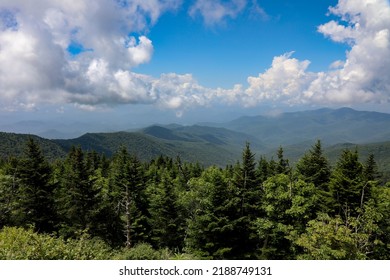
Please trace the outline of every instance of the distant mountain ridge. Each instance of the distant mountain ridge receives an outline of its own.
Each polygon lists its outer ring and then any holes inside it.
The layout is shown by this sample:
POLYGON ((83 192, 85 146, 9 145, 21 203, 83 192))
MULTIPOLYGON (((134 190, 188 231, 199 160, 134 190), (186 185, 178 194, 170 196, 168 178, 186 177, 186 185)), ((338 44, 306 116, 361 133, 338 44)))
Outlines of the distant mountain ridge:
POLYGON ((350 108, 330 109, 324 108, 318 110, 284 113, 277 116, 250 116, 242 117, 232 121, 220 124, 216 124, 208 123, 209 126, 221 127, 240 132, 244 132, 259 139, 263 142, 274 146, 283 145, 290 145, 308 141, 314 141, 319 138, 328 145, 348 142, 358 144, 387 141, 390 140, 390 114, 364 111, 357 111, 350 108))
POLYGON ((281 114, 273 117, 267 116, 252 116, 242 117, 232 121, 220 124, 212 123, 205 125, 200 125, 185 126, 176 124, 166 125, 154 125, 134 131, 129 131, 102 133, 88 133, 73 139, 62 139, 50 140, 33 135, 0 132, 0 157, 7 157, 11 155, 21 155, 28 137, 32 137, 38 141, 48 158, 53 159, 65 156, 71 146, 80 146, 85 150, 93 150, 111 157, 122 145, 143 160, 149 160, 159 155, 163 155, 175 158, 179 155, 183 161, 199 162, 205 165, 220 165, 233 164, 240 159, 245 142, 249 142, 257 157, 264 155, 270 158, 276 156, 276 151, 281 145, 285 152, 285 156, 294 163, 320 138, 333 163, 337 157, 337 153, 346 147, 356 147, 363 152, 363 157, 371 150, 383 168, 390 169, 390 114, 372 112, 358 111, 347 108, 340 109, 325 109, 281 114))

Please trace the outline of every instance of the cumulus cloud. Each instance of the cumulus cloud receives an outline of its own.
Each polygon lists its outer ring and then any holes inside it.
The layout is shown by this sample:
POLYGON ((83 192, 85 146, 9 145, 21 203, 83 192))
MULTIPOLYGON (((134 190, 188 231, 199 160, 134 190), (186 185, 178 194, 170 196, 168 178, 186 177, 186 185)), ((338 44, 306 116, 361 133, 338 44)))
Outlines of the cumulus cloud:
POLYGON ((304 96, 312 102, 350 104, 365 102, 388 102, 390 91, 390 76, 385 74, 390 72, 390 6, 388 0, 340 0, 337 6, 330 8, 330 12, 335 15, 340 17, 347 25, 333 21, 327 23, 318 27, 318 31, 336 42, 344 42, 349 44, 352 48, 347 52, 345 61, 343 63, 339 61, 335 62, 333 66, 337 65, 337 70, 321 73, 317 73, 317 78, 310 85, 304 96))
POLYGON ((247 0, 231 0, 227 1, 215 0, 196 0, 190 9, 188 13, 192 16, 201 15, 207 25, 211 25, 222 22, 226 18, 234 18, 245 8, 247 4, 247 0))
MULTIPOLYGON (((0 6, 0 105, 3 110, 32 110, 44 102, 58 105, 73 104, 85 110, 93 110, 100 107, 109 107, 121 104, 153 104, 160 108, 175 110, 179 116, 187 109, 193 106, 207 106, 215 103, 238 104, 248 107, 264 103, 276 103, 295 104, 299 103, 329 105, 333 104, 348 105, 365 102, 389 103, 390 89, 390 32, 390 6, 387 0, 340 0, 336 6, 330 8, 329 12, 339 18, 319 26, 317 30, 330 40, 350 45, 344 61, 333 62, 328 71, 314 73, 308 70, 311 61, 295 59, 293 52, 275 56, 268 70, 247 79, 248 85, 237 84, 231 89, 203 87, 191 74, 180 75, 175 73, 162 74, 156 77, 134 73, 134 67, 151 61, 154 50, 153 43, 147 36, 147 32, 158 20, 162 13, 180 7, 182 0, 73 0, 39 0, 35 1, 15 0, 2 0, 0 6), (78 51, 72 51, 72 46, 77 46, 78 51)), ((242 0, 216 1, 196 0, 190 8, 189 13, 194 16, 201 15, 209 25, 228 18, 234 18, 251 3, 260 12, 257 2, 242 0)))
POLYGON ((323 105, 349 105, 365 103, 388 103, 390 99, 390 76, 386 74, 390 72, 390 3, 386 0, 340 0, 337 6, 328 8, 330 13, 339 17, 339 21, 332 20, 318 27, 318 31, 335 42, 348 44, 350 48, 344 61, 339 60, 332 63, 329 71, 315 73, 307 71, 310 61, 306 60, 300 61, 292 57, 292 52, 274 58, 271 67, 257 77, 248 77, 248 87, 237 92, 232 96, 231 92, 226 94, 228 100, 235 100, 246 106, 254 106, 266 102, 281 102, 292 105, 297 103, 323 105))
MULTIPOLYGON (((139 96, 140 90, 135 91, 136 95, 132 97, 120 98, 123 94, 121 90, 124 84, 120 74, 151 60, 154 49, 151 40, 143 35, 158 19, 165 11, 175 9, 180 5, 181 0, 131 0, 99 0, 95 1, 79 0, 75 1, 61 0, 39 0, 35 1, 13 0, 3 0, 0 4, 0 89, 3 108, 21 107, 26 104, 30 107, 43 101, 51 103, 72 102, 88 105, 93 105, 105 102, 112 104, 120 100, 131 102, 142 102, 149 98, 139 96), (71 46, 77 45, 80 50, 76 53, 69 52, 71 46)), ((129 73, 129 78, 133 77, 134 73, 129 73)))
POLYGON ((310 64, 309 60, 301 61, 291 57, 293 53, 291 52, 274 58, 271 67, 265 72, 256 77, 249 77, 248 80, 249 86, 245 91, 245 102, 249 105, 258 103, 264 100, 287 100, 291 101, 301 93, 313 79, 313 74, 305 72, 310 64))

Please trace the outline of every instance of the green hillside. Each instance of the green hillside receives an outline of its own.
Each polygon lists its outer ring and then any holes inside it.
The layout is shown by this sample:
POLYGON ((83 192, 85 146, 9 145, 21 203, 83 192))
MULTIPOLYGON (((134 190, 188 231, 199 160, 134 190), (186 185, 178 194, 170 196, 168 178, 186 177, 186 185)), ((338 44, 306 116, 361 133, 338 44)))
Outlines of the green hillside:
POLYGON ((135 154, 142 160, 150 160, 160 155, 164 155, 174 158, 178 156, 185 161, 198 162, 206 166, 233 164, 241 157, 241 152, 247 141, 251 144, 251 148, 258 159, 262 154, 269 158, 276 158, 276 152, 279 147, 283 147, 285 156, 293 165, 314 144, 317 139, 321 139, 327 155, 333 165, 344 148, 349 148, 353 149, 357 146, 363 162, 372 152, 386 178, 390 178, 390 147, 390 114, 357 111, 346 108, 337 110, 325 109, 292 113, 286 113, 276 117, 257 116, 253 117, 243 117, 225 124, 217 124, 185 126, 179 125, 155 125, 131 132, 99 133, 87 133, 77 138, 64 140, 49 140, 34 135, 7 133, 0 133, 0 156, 4 158, 11 155, 19 156, 23 153, 24 145, 28 137, 32 137, 41 145, 46 156, 50 159, 62 157, 67 153, 72 146, 80 146, 87 151, 93 150, 110 157, 122 146, 126 147, 130 153, 135 154))
POLYGON ((29 137, 33 138, 41 147, 46 157, 51 160, 65 156, 66 153, 65 150, 52 141, 47 139, 42 138, 35 135, 25 134, 20 134, 0 132, 0 157, 5 158, 11 156, 19 156, 23 154, 25 147, 25 145, 29 137))
POLYGON ((317 139, 322 139, 323 142, 329 145, 348 142, 361 144, 386 141, 390 141, 390 114, 379 113, 375 112, 356 111, 348 108, 334 109, 323 109, 308 111, 289 113, 284 113, 278 116, 261 116, 243 117, 224 124, 215 124, 212 126, 223 127, 236 131, 244 132, 257 138, 271 146, 288 145, 309 141, 313 142, 317 139))
POLYGON ((253 137, 240 133, 221 128, 213 128, 197 126, 183 127, 179 126, 170 128, 155 125, 136 132, 96 133, 88 133, 78 138, 67 140, 53 140, 53 142, 58 144, 61 148, 67 151, 72 145, 76 146, 80 145, 85 150, 93 150, 111 156, 122 146, 126 147, 130 153, 136 154, 141 160, 150 160, 160 155, 165 155, 173 158, 179 156, 183 161, 199 162, 207 166, 215 164, 221 166, 227 163, 234 163, 240 156, 242 148, 247 141, 253 143, 254 147, 259 149, 264 147, 260 142, 253 137))

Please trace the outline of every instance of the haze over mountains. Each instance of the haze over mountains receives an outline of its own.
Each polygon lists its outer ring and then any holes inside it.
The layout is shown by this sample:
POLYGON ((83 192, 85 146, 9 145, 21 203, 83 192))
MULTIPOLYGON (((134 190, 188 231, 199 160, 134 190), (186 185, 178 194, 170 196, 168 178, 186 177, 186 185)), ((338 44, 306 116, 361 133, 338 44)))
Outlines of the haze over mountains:
MULTIPOLYGON (((167 125, 153 125, 140 129, 118 132, 90 133, 71 139, 57 139, 49 140, 45 138, 35 137, 44 147, 45 153, 52 157, 64 156, 72 145, 79 145, 86 150, 93 150, 110 156, 118 150, 122 145, 126 146, 131 153, 136 153, 142 160, 149 160, 161 154, 172 157, 180 156, 183 160, 199 162, 206 165, 235 163, 240 157, 241 152, 246 142, 250 142, 252 150, 258 155, 274 156, 276 151, 281 145, 284 149, 286 157, 296 161, 319 138, 332 158, 336 158, 338 151, 346 147, 354 148, 359 143, 359 149, 363 151, 362 157, 370 152, 377 153, 376 157, 386 166, 390 152, 390 114, 354 110, 349 108, 340 109, 323 109, 290 113, 285 113, 275 116, 247 116, 223 123, 204 123, 188 126, 175 124, 167 125)), ((0 133, 0 141, 1 155, 20 154, 23 150, 23 145, 28 135, 5 133, 0 133)), ((36 127, 43 124, 35 123, 36 127)))

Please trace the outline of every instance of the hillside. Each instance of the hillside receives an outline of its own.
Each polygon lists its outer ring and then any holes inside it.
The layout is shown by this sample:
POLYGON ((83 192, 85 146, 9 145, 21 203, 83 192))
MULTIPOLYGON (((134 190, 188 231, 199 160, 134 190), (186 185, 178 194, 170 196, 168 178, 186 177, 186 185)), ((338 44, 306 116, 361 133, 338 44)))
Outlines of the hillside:
POLYGON ((209 165, 215 162, 221 163, 232 155, 212 144, 205 142, 194 143, 189 141, 166 139, 160 138, 139 132, 119 132, 115 133, 89 133, 75 139, 67 140, 53 140, 65 150, 67 150, 73 145, 79 145, 86 150, 94 150, 99 153, 103 153, 110 157, 122 146, 126 147, 131 154, 135 154, 142 160, 150 160, 160 155, 163 155, 175 158, 179 156, 186 161, 198 161, 203 164, 209 165))
POLYGON ((33 135, 9 133, 0 133, 0 155, 2 158, 12 155, 20 156, 23 152, 24 146, 29 136, 32 137, 41 145, 46 156, 50 159, 63 157, 72 146, 80 146, 87 151, 96 151, 110 157, 123 146, 127 148, 130 153, 135 154, 142 160, 149 160, 160 155, 165 155, 173 158, 180 156, 182 160, 195 162, 196 161, 208 166, 214 164, 222 166, 226 164, 233 163, 239 158, 242 148, 247 141, 252 143, 253 147, 258 149, 263 148, 263 145, 253 137, 237 132, 232 131, 222 128, 213 128, 197 126, 184 127, 182 126, 175 126, 170 129, 166 127, 158 126, 151 126, 136 132, 94 133, 87 133, 77 138, 62 140, 49 140, 33 135))
POLYGON ((149 160, 160 155, 168 156, 173 158, 180 156, 183 161, 199 162, 205 166, 233 164, 240 159, 242 150, 246 142, 250 142, 252 150, 258 158, 263 154, 268 158, 276 158, 276 150, 282 145, 285 156, 293 164, 314 144, 317 139, 321 139, 326 154, 329 158, 331 163, 335 163, 343 148, 358 148, 363 162, 369 153, 373 153, 381 170, 390 178, 390 144, 390 114, 357 111, 346 108, 337 110, 327 109, 282 114, 277 117, 257 116, 240 118, 224 124, 217 124, 185 126, 175 124, 167 125, 154 125, 135 131, 107 133, 87 133, 77 138, 64 140, 50 140, 29 134, 0 133, 0 156, 4 158, 10 155, 22 155, 27 137, 33 137, 42 147, 47 157, 53 159, 65 156, 72 145, 80 146, 85 150, 94 150, 110 157, 123 145, 131 152, 143 160, 149 160))
POLYGON ((249 134, 259 139, 270 146, 276 147, 280 145, 291 145, 309 141, 313 142, 318 138, 328 145, 334 145, 340 143, 355 143, 360 144, 386 141, 390 141, 390 114, 374 112, 358 111, 348 108, 342 108, 340 109, 323 109, 308 111, 288 113, 284 113, 274 117, 268 116, 248 116, 239 118, 230 122, 219 124, 208 124, 217 127, 223 127, 232 130, 249 134))
POLYGON ((43 151, 47 158, 51 160, 62 157, 66 155, 66 151, 59 146, 51 140, 45 139, 35 135, 25 134, 20 134, 0 132, 0 157, 5 158, 9 156, 19 156, 23 154, 25 147, 25 145, 29 137, 32 137, 41 147, 43 151))

